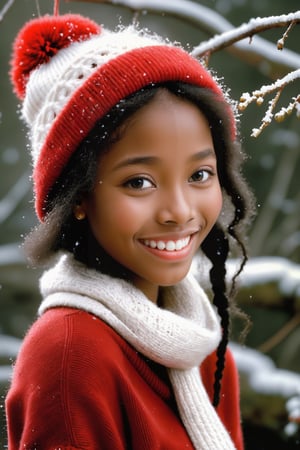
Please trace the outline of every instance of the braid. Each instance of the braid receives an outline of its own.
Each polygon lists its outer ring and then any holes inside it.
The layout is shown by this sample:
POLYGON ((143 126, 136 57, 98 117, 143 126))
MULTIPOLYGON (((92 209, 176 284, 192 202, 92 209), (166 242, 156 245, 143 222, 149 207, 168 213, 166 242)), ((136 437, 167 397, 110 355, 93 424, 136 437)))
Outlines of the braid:
POLYGON ((220 400, 221 382, 225 364, 225 355, 228 342, 229 330, 230 323, 229 318, 229 304, 226 292, 226 284, 225 280, 226 272, 226 267, 225 265, 229 250, 229 244, 224 232, 218 225, 215 225, 210 234, 202 244, 202 250, 212 263, 212 267, 210 271, 210 278, 214 295, 213 302, 216 307, 221 318, 222 336, 221 340, 217 349, 217 359, 214 384, 214 389, 213 406, 218 406, 220 400))
POLYGON ((243 218, 240 213, 239 208, 236 208, 234 218, 228 227, 228 233, 229 233, 231 237, 233 237, 238 244, 241 250, 242 254, 242 260, 239 268, 236 272, 232 278, 232 282, 231 287, 230 296, 232 295, 233 297, 235 290, 236 280, 239 275, 242 271, 248 259, 247 253, 245 245, 240 238, 239 235, 238 230, 237 232, 236 227, 243 218))
POLYGON ((226 230, 238 245, 241 252, 241 262, 239 268, 232 278, 230 297, 234 296, 236 284, 236 280, 242 271, 248 259, 246 246, 243 240, 245 229, 245 227, 249 225, 255 212, 254 199, 251 192, 249 190, 246 196, 244 192, 248 187, 240 175, 239 177, 232 176, 231 180, 226 177, 223 178, 222 183, 227 194, 230 198, 234 209, 234 216, 230 223, 227 225, 226 230))

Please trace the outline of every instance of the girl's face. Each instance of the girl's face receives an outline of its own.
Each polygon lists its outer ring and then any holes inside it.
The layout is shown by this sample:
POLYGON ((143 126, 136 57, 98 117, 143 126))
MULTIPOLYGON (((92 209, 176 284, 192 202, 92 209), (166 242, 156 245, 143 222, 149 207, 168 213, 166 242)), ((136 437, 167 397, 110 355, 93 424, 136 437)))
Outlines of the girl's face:
POLYGON ((157 300, 159 286, 174 285, 184 278, 190 268, 193 257, 219 216, 222 205, 222 195, 217 173, 217 162, 209 126, 204 115, 192 104, 163 91, 158 94, 149 104, 136 113, 127 125, 123 135, 100 160, 95 187, 83 202, 82 206, 86 212, 93 234, 101 246, 118 262, 131 271, 133 275, 132 282, 139 288, 153 301, 157 300))

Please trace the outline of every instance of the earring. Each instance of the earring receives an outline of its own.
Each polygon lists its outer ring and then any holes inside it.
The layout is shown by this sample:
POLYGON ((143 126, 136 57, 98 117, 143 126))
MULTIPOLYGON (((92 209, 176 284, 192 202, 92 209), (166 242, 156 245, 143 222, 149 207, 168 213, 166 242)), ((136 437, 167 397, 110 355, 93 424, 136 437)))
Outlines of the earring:
POLYGON ((85 210, 84 212, 81 205, 76 205, 73 210, 75 218, 80 221, 84 219, 85 219, 86 215, 85 210))

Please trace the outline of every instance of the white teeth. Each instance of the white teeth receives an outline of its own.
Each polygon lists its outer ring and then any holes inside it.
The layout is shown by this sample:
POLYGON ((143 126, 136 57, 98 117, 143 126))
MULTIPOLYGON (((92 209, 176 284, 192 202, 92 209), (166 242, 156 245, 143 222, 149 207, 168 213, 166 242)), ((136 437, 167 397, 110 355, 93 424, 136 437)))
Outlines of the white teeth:
POLYGON ((190 236, 187 237, 176 241, 172 241, 172 240, 166 242, 164 241, 145 240, 144 243, 145 245, 150 247, 154 249, 156 248, 160 250, 173 251, 178 251, 182 249, 188 245, 190 241, 190 236))
POLYGON ((188 240, 186 244, 184 241, 185 240, 180 240, 176 242, 175 244, 175 248, 176 250, 180 250, 189 242, 188 240))
POLYGON ((174 251, 176 248, 176 243, 173 241, 168 241, 166 244, 166 250, 169 251, 174 251))

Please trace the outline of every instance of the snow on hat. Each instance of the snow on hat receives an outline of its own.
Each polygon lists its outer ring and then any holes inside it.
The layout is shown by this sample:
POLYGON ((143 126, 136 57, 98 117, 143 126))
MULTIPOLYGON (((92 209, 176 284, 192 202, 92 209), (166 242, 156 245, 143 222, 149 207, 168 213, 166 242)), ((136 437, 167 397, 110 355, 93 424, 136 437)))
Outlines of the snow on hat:
MULTIPOLYGON (((223 92, 211 74, 194 58, 182 49, 159 38, 138 30, 131 26, 114 32, 104 29, 93 21, 77 14, 66 14, 41 17, 30 21, 21 29, 14 42, 10 74, 16 95, 23 101, 22 116, 29 128, 33 166, 33 175, 36 211, 40 220, 44 221, 48 194, 81 141, 85 138, 99 120, 115 105, 122 99, 150 84, 171 81, 179 81, 211 89, 223 99, 223 92)), ((234 117, 232 112, 232 122, 234 125, 234 117)))

